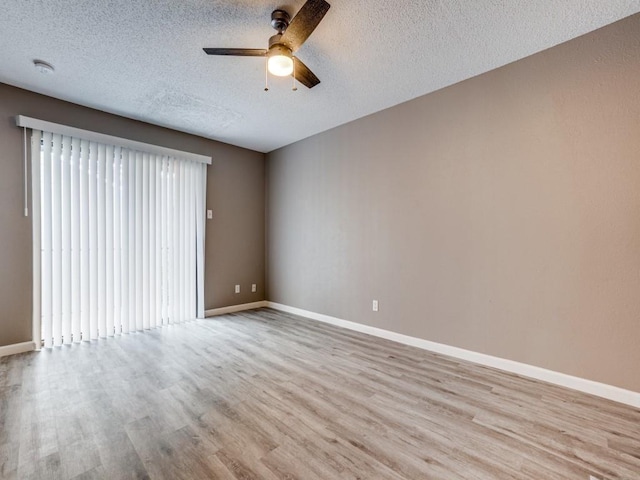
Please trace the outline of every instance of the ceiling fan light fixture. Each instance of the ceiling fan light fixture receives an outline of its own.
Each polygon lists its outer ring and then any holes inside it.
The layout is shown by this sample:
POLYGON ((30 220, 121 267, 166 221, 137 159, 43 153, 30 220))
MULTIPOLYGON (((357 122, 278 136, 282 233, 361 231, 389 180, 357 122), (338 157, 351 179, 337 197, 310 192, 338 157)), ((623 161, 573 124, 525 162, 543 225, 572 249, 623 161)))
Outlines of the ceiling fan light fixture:
POLYGON ((268 68, 270 73, 276 76, 287 76, 293 74, 293 60, 291 57, 284 55, 275 55, 269 57, 268 62, 268 68))
POLYGON ((267 64, 269 72, 276 76, 290 76, 293 72, 293 60, 291 50, 282 45, 276 44, 269 48, 267 64))

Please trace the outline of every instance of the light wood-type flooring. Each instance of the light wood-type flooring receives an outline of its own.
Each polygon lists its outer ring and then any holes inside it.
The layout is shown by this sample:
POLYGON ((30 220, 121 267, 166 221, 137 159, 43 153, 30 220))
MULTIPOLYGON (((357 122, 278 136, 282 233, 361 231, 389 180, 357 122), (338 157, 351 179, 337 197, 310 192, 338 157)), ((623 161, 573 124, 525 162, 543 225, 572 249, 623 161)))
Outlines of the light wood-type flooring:
POLYGON ((640 411, 627 406, 369 336, 266 309, 216 317, 90 343, 0 358, 0 478, 66 478, 234 479, 448 479, 640 479, 640 411))

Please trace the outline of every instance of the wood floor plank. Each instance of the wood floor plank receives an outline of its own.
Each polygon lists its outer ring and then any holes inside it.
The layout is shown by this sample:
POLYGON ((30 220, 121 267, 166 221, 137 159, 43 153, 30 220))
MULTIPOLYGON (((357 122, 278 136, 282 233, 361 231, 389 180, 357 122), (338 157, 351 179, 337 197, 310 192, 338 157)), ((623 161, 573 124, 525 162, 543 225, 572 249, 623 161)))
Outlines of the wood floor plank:
POLYGON ((300 479, 304 480, 425 479, 523 479, 640 480, 640 410, 592 396, 340 328, 269 309, 256 309, 154 330, 0 359, 0 479, 58 478, 63 479, 300 479))
POLYGON ((151 478, 133 445, 123 427, 117 433, 109 435, 98 435, 96 442, 100 458, 100 466, 84 473, 90 478, 96 478, 132 480, 136 479, 145 480, 151 478))
POLYGON ((18 470, 18 461, 19 443, 14 441, 15 442, 7 442, 0 445, 0 478, 8 480, 17 478, 18 470))

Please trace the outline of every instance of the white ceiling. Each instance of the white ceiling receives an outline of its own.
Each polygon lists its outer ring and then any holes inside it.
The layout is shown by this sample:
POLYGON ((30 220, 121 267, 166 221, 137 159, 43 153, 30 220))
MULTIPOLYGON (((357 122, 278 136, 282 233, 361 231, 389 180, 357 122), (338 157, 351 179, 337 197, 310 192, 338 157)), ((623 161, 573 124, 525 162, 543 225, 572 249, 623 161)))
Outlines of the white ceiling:
POLYGON ((281 6, 294 15, 305 0, 3 0, 0 21, 0 81, 87 106, 260 151, 267 152, 347 122, 425 94, 530 55, 640 11, 640 0, 409 0, 393 2, 386 0, 328 0, 333 6, 312 36, 297 54, 323 82, 312 90, 302 87, 292 93, 290 79, 272 78, 270 92, 264 92, 264 58, 206 56, 201 47, 231 47, 264 48, 274 31, 270 25, 270 11, 281 6), (33 66, 33 59, 43 59, 56 67, 54 75, 42 75, 33 66))

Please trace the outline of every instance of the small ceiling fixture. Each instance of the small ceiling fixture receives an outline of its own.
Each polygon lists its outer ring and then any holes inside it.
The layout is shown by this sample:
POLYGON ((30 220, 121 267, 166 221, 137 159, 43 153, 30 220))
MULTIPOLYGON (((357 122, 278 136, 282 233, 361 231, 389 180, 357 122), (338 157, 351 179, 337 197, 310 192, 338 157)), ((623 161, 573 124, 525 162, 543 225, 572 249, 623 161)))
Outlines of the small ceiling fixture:
POLYGON ((54 67, 50 64, 44 61, 35 59, 33 62, 34 66, 40 73, 45 74, 50 74, 54 72, 54 67))
POLYGON ((222 48, 203 48, 208 55, 250 56, 267 57, 265 73, 265 91, 268 90, 268 77, 267 72, 277 76, 293 76, 293 90, 297 89, 295 85, 296 80, 311 89, 321 81, 316 76, 299 58, 293 55, 302 45, 316 28, 331 6, 324 0, 307 0, 292 20, 286 11, 279 9, 273 11, 271 17, 271 25, 278 33, 270 38, 268 49, 222 48))
POLYGON ((291 50, 281 45, 275 45, 268 51, 268 69, 271 74, 284 77, 293 74, 294 66, 291 50))

